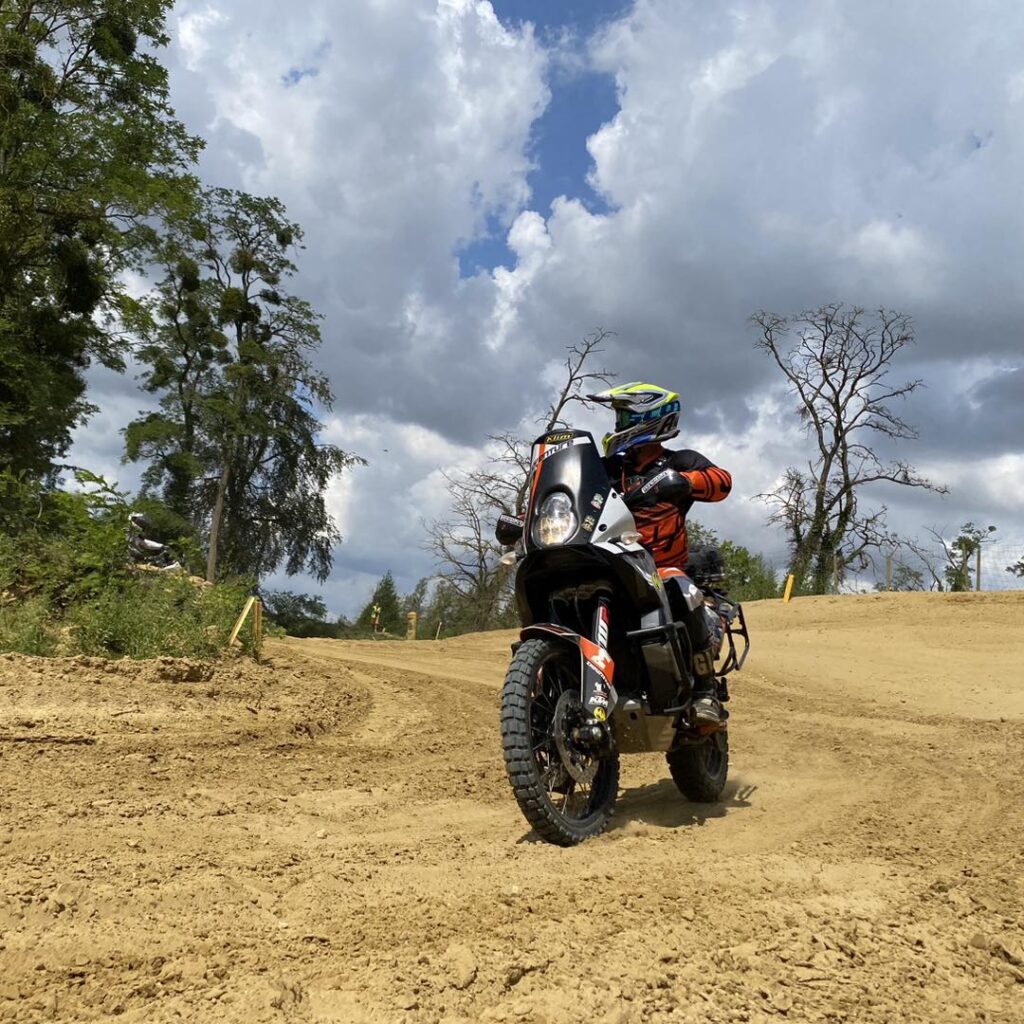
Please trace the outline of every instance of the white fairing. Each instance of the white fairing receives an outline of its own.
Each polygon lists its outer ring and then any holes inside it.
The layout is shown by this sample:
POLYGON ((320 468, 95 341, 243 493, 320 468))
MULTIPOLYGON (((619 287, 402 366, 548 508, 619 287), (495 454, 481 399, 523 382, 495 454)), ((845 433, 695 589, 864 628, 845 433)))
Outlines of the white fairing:
POLYGON ((620 537, 626 533, 638 533, 634 517, 621 496, 612 489, 606 499, 593 533, 593 544, 615 550, 638 551, 644 550, 639 543, 622 543, 620 537))

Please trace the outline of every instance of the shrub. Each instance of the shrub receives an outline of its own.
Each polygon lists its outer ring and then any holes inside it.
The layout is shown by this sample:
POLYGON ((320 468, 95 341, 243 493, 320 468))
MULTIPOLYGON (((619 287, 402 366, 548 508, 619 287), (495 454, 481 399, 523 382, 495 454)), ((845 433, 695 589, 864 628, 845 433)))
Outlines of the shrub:
POLYGON ((181 657, 214 658, 224 649, 232 626, 246 598, 245 587, 226 585, 204 588, 196 587, 185 577, 175 574, 155 574, 132 580, 120 587, 108 589, 93 599, 73 605, 65 617, 66 652, 105 656, 126 656, 138 659, 163 655, 181 657))
POLYGON ((194 585, 184 574, 163 572, 140 573, 129 563, 127 537, 128 506, 125 495, 92 474, 80 472, 75 474, 80 491, 60 491, 9 474, 0 474, 0 650, 42 655, 79 654, 144 658, 162 655, 213 658, 224 648, 232 626, 245 601, 249 589, 243 584, 194 585))
POLYGON ((51 609, 45 600, 39 597, 20 601, 8 600, 0 604, 0 651, 9 651, 29 655, 50 656, 58 652, 58 633, 51 623, 51 609))

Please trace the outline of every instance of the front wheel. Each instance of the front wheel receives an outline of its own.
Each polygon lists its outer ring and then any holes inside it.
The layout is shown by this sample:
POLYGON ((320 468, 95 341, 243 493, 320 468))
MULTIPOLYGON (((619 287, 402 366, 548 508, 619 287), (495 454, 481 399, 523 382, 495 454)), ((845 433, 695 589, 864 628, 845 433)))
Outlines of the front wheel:
POLYGON ((501 730, 505 764, 514 795, 525 818, 544 840, 562 846, 572 846, 607 829, 617 795, 619 774, 618 754, 614 752, 600 756, 581 748, 572 740, 572 729, 585 714, 580 698, 580 659, 578 653, 566 645, 544 639, 530 639, 521 644, 512 661, 503 688, 501 708, 501 730))
POLYGON ((722 728, 698 743, 678 747, 668 752, 667 759, 671 775, 678 788, 689 801, 711 803, 718 801, 727 781, 729 762, 728 731, 722 728))

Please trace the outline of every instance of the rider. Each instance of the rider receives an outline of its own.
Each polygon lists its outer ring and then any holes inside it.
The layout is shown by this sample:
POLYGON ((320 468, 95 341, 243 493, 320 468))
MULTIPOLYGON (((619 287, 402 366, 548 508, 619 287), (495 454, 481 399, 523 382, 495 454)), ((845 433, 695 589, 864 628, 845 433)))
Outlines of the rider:
MULTIPOLYGON (((665 450, 663 443, 679 434, 680 395, 658 386, 640 382, 631 382, 588 397, 615 410, 615 431, 604 436, 604 449, 609 470, 632 510, 644 545, 650 550, 659 569, 685 571, 689 557, 685 517, 695 501, 718 502, 728 496, 732 483, 730 474, 694 450, 665 450), (639 490, 665 470, 676 470, 684 481, 676 501, 639 498, 639 490)), ((715 654, 700 593, 686 580, 677 580, 680 599, 673 602, 686 627, 692 646, 694 675, 693 710, 698 725, 719 726, 726 716, 717 695, 714 665, 715 654)))

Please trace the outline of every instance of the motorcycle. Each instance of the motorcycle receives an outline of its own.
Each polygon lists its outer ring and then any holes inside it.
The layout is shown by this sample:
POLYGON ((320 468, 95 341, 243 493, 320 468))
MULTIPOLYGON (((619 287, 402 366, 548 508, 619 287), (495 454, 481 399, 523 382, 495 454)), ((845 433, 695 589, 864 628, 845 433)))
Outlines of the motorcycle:
POLYGON ((665 751, 671 776, 686 799, 702 802, 718 801, 727 780, 729 759, 728 732, 724 726, 708 734, 692 716, 692 645, 681 619, 683 603, 707 616, 716 650, 718 696, 724 703, 729 698, 726 675, 741 668, 751 647, 741 605, 728 600, 721 554, 709 548, 690 560, 686 576, 678 569, 659 569, 641 541, 630 507, 637 501, 669 500, 683 482, 672 469, 659 474, 628 502, 614 486, 591 433, 568 429, 541 436, 532 448, 528 501, 524 518, 501 516, 495 530, 499 543, 514 550, 503 556, 507 565, 518 561, 514 593, 522 629, 502 688, 501 733, 506 771, 516 799, 527 821, 544 840, 563 846, 574 845, 607 829, 617 797, 620 754, 665 751))
POLYGON ((127 541, 130 563, 135 568, 147 571, 172 572, 185 571, 182 562, 173 553, 168 545, 146 538, 145 533, 149 526, 144 516, 139 513, 132 513, 129 517, 127 532, 127 541))

